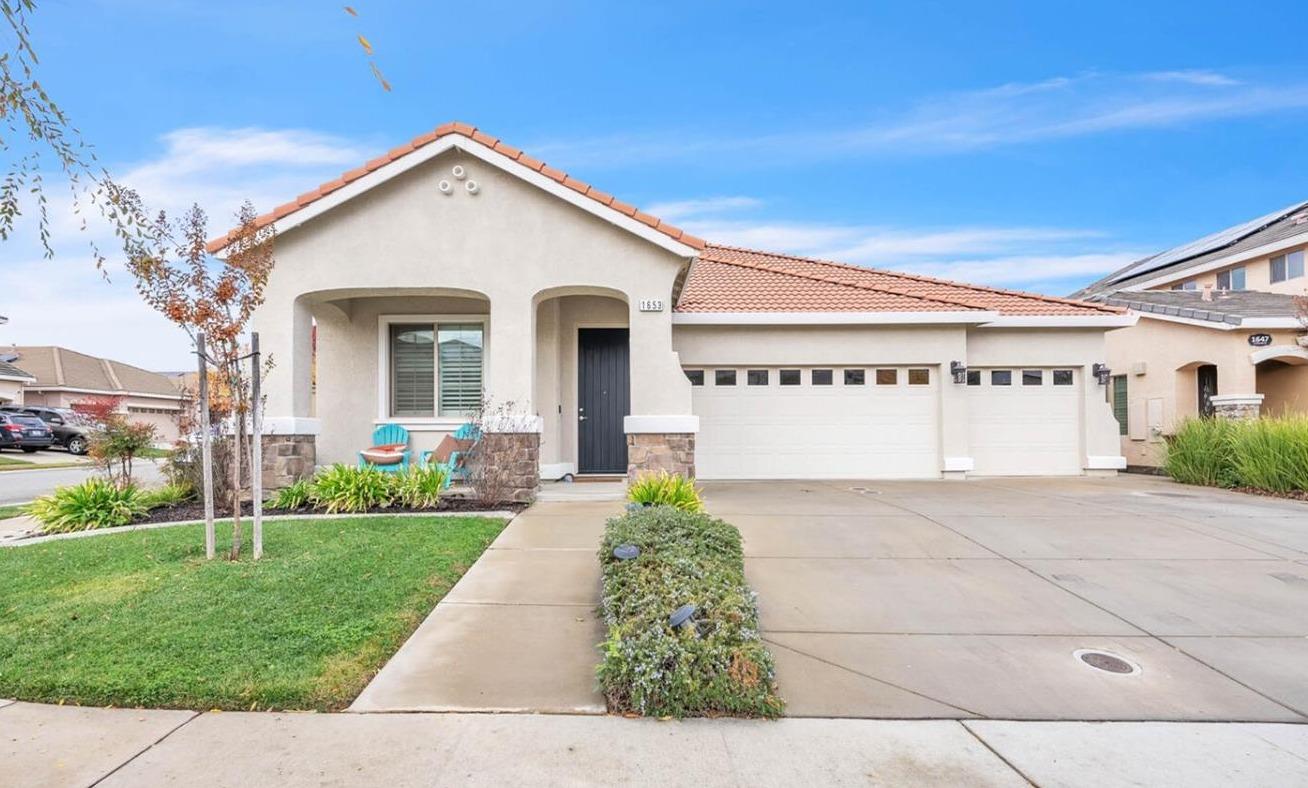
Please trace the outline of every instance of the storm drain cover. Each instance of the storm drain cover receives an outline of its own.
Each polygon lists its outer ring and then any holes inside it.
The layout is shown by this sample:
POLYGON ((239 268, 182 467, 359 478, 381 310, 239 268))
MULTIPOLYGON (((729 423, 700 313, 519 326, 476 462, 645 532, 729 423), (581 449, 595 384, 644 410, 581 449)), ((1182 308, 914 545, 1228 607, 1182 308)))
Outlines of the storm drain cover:
POLYGON ((1074 655, 1084 664, 1101 671, 1117 674, 1131 674, 1139 672, 1139 667, 1121 657, 1107 652, 1094 650, 1078 650, 1074 655))

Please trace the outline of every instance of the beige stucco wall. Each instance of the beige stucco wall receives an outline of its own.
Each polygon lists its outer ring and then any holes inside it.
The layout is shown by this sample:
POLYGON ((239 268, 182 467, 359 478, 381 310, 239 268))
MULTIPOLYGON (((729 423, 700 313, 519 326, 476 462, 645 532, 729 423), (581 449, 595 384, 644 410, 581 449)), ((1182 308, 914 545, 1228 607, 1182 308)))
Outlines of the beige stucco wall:
MULTIPOLYGON (((1179 283, 1195 280, 1197 288, 1201 290, 1206 286, 1216 287, 1217 276, 1221 272, 1244 266, 1246 273, 1246 290, 1270 292, 1294 295, 1303 295, 1308 293, 1308 275, 1272 284, 1270 280, 1270 260, 1274 255, 1265 255, 1193 276, 1179 275, 1174 279, 1150 289, 1166 290, 1179 283)), ((1305 246, 1292 246, 1277 252, 1277 255, 1297 251, 1303 251, 1305 246)))
POLYGON ((450 150, 278 237, 277 262, 253 326, 277 366, 266 382, 268 418, 315 416, 342 437, 320 436, 320 462, 349 461, 376 417, 375 347, 362 353, 372 309, 364 300, 384 296, 425 297, 465 296, 489 301, 485 384, 488 396, 499 402, 512 401, 525 413, 558 412, 559 402, 535 403, 539 320, 534 305, 565 294, 606 292, 620 297, 631 332, 633 415, 685 415, 690 413, 690 391, 670 346, 672 286, 687 260, 467 154, 450 150), (447 197, 436 186, 459 163, 481 187, 475 196, 458 189, 447 197), (310 328, 316 318, 320 329, 316 413, 309 386, 310 328), (638 301, 649 297, 663 300, 663 312, 639 312, 638 301), (345 348, 361 357, 347 362, 345 348), (338 353, 330 348, 335 340, 343 343, 338 353))
POLYGON ((1308 413, 1308 364, 1291 364, 1275 361, 1271 361, 1260 364, 1257 372, 1256 391, 1264 395, 1261 412, 1273 416, 1308 413))
POLYGON ((1217 366, 1218 394, 1251 394, 1257 392, 1257 370, 1249 356, 1255 349, 1248 344, 1249 334, 1266 333, 1273 335, 1273 346, 1293 346, 1295 332, 1286 330, 1238 329, 1227 331, 1142 316, 1136 326, 1110 331, 1107 336, 1108 362, 1116 374, 1127 374, 1128 416, 1132 434, 1120 438, 1123 454, 1131 465, 1157 465, 1162 461, 1164 436, 1171 433, 1180 419, 1198 414, 1196 367, 1209 364, 1217 366), (1150 423, 1150 401, 1157 417, 1150 423), (1143 374, 1139 373, 1138 365, 1143 365, 1143 374))
POLYGON ((19 405, 23 404, 23 390, 21 381, 0 380, 0 404, 15 404, 19 405))

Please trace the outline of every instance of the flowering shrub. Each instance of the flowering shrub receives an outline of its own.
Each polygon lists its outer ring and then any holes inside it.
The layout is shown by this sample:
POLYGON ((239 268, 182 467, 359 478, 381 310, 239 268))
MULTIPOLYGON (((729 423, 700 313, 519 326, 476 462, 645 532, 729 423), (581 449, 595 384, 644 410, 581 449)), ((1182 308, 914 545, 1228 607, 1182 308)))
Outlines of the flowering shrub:
POLYGON ((775 691, 773 659, 760 638, 755 595, 745 582, 740 534, 727 522, 666 506, 653 506, 608 521, 600 555, 603 570, 602 611, 608 633, 597 674, 611 711, 656 716, 695 716, 728 715, 776 717, 784 706, 775 691), (695 604, 695 612, 687 623, 674 629, 668 617, 685 604, 695 604), (612 555, 618 545, 636 545, 641 554, 623 562, 612 555))

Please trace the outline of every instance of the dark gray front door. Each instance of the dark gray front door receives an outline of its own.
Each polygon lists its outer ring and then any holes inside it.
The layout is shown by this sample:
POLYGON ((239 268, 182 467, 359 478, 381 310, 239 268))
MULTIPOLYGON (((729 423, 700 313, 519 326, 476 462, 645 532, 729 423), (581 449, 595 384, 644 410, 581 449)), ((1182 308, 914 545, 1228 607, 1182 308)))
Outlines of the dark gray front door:
POLYGON ((1217 367, 1213 365, 1203 365, 1198 367, 1196 371, 1197 385, 1197 394, 1199 415, 1206 417, 1214 415, 1214 409, 1210 398, 1218 393, 1217 367))
POLYGON ((578 367, 578 443, 579 447, 578 470, 582 473, 627 473, 627 458, 624 419, 629 413, 629 353, 628 330, 624 328, 581 328, 579 332, 578 367))

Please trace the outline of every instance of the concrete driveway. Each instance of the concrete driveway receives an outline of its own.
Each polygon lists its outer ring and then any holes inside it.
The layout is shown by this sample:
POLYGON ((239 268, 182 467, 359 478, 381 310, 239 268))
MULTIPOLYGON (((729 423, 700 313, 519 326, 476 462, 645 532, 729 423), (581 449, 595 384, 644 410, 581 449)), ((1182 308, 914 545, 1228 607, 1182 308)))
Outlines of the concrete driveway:
POLYGON ((1114 478, 970 480, 966 482, 725 482, 704 484, 708 511, 737 525, 744 536, 747 574, 760 599, 763 632, 776 658, 779 682, 791 715, 878 718, 982 717, 1007 719, 1308 721, 1308 508, 1306 504, 1177 485, 1162 479, 1125 475, 1114 478), (1134 670, 1126 675, 1099 670, 1077 659, 1081 650, 1100 650, 1123 658, 1134 670))

